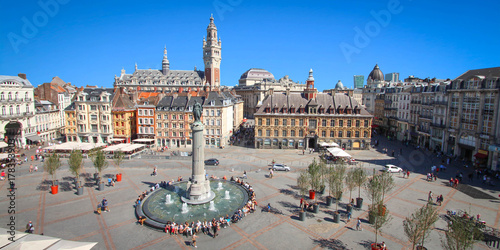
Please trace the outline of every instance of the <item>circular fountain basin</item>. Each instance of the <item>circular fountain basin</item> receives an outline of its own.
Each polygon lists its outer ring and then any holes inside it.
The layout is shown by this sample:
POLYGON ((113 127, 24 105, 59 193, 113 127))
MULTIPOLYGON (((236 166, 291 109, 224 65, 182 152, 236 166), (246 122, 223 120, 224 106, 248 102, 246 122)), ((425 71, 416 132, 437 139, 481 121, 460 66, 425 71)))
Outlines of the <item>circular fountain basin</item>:
POLYGON ((210 210, 210 204, 207 200, 207 203, 195 205, 187 205, 187 210, 182 208, 183 203, 181 198, 186 196, 187 182, 181 182, 175 183, 167 188, 161 188, 148 195, 141 205, 136 207, 136 212, 138 216, 144 215, 148 218, 144 223, 157 228, 163 228, 168 221, 179 223, 209 220, 227 215, 232 216, 237 210, 242 208, 248 200, 248 192, 241 185, 229 181, 219 180, 211 180, 210 184, 212 192, 215 194, 214 203, 215 209, 210 210), (167 194, 170 194, 171 199, 171 203, 167 204, 166 199, 167 194), (230 199, 225 199, 226 191, 229 191, 230 199), (222 183, 222 188, 219 190, 219 183, 222 183))

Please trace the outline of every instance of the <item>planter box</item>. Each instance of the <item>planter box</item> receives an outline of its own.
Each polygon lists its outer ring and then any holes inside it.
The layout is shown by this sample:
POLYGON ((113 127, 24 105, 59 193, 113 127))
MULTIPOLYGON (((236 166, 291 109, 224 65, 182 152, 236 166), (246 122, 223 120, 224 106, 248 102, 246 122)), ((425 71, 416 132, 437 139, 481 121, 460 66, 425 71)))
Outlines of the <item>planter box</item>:
POLYGON ((305 214, 306 216, 306 212, 302 211, 300 211, 299 214, 299 220, 301 221, 305 221, 305 216, 306 218, 305 214))
POLYGON ((314 213, 318 213, 319 211, 319 204, 314 204, 313 207, 313 211, 314 213))
POLYGON ((353 206, 349 205, 348 205, 346 209, 347 214, 348 213, 351 212, 352 214, 353 206))
POLYGON ((359 209, 363 208, 362 207, 363 202, 363 198, 356 198, 356 207, 359 209))
POLYGON ((55 186, 51 186, 51 193, 53 194, 57 194, 58 192, 58 185, 53 185, 55 186))
POLYGON ((329 196, 327 197, 326 198, 326 204, 327 206, 331 206, 332 204, 333 197, 329 196))
POLYGON ((77 187, 77 195, 83 195, 84 193, 84 187, 77 187))
POLYGON ((105 186, 106 185, 102 182, 98 184, 98 187, 99 191, 103 191, 105 186))
POLYGON ((334 214, 333 219, 335 223, 339 223, 340 221, 340 213, 338 212, 334 212, 334 214))
POLYGON ((120 173, 118 174, 116 174, 116 181, 119 182, 122 180, 122 174, 120 173))
POLYGON ((309 190, 309 199, 310 199, 314 200, 315 198, 315 191, 313 190, 309 190))

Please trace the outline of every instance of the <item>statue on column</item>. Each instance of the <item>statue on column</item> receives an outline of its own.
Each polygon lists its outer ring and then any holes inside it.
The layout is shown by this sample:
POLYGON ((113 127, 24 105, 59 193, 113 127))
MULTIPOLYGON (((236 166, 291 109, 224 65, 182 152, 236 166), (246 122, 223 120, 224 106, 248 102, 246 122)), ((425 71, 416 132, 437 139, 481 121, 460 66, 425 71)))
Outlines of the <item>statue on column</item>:
POLYGON ((193 110, 194 122, 200 122, 200 120, 202 113, 202 109, 203 111, 202 105, 195 100, 195 102, 193 110))

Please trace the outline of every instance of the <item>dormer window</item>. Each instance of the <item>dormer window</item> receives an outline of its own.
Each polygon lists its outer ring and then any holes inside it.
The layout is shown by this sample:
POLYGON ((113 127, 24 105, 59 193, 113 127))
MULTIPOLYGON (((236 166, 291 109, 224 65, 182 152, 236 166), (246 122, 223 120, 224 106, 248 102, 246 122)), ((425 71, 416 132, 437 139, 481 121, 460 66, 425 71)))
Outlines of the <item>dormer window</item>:
POLYGON ((279 113, 278 108, 275 107, 273 110, 273 113, 279 113))
POLYGON ((266 109, 265 107, 265 112, 268 113, 270 113, 270 108, 268 106, 266 109))
POLYGON ((312 114, 316 114, 317 113, 317 109, 314 107, 310 107, 309 109, 309 113, 312 114))
POLYGON ((213 106, 214 106, 215 102, 212 100, 211 102, 210 100, 210 105, 213 106))

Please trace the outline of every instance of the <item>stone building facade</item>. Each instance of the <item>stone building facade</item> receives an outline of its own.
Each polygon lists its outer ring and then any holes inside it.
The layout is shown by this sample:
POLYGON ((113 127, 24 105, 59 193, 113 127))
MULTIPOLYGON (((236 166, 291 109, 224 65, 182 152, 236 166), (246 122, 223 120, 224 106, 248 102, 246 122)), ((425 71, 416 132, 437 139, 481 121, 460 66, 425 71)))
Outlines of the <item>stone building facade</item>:
POLYGON ((108 143, 113 135, 111 108, 112 101, 114 93, 112 88, 79 88, 76 93, 73 102, 65 111, 67 121, 76 121, 76 134, 72 131, 67 130, 71 128, 66 129, 67 132, 71 132, 71 134, 67 134, 68 141, 96 143, 108 143))
POLYGON ((217 29, 214 23, 213 17, 211 17, 210 22, 207 28, 207 37, 203 39, 203 57, 205 70, 197 70, 196 66, 193 70, 171 70, 169 61, 167 55, 167 50, 165 47, 162 63, 162 69, 138 69, 137 64, 135 66, 135 71, 131 74, 127 74, 122 68, 120 76, 114 76, 114 88, 125 87, 127 91, 142 91, 165 92, 176 92, 181 88, 186 89, 190 88, 194 89, 217 88, 220 86, 221 41, 217 34, 217 29))
POLYGON ((0 135, 3 138, 12 139, 15 141, 15 145, 21 147, 31 143, 36 143, 42 139, 37 135, 37 129, 35 119, 34 92, 34 88, 24 73, 17 76, 8 76, 4 75, 0 76, 0 135))
POLYGON ((303 149, 312 148, 317 149, 320 142, 335 142, 345 149, 368 149, 371 141, 371 125, 373 116, 369 114, 366 110, 351 97, 344 94, 336 94, 318 93, 314 86, 314 79, 312 69, 306 82, 307 88, 301 93, 281 92, 277 93, 271 92, 263 101, 255 115, 255 148, 303 149))
POLYGON ((124 88, 120 88, 113 98, 112 107, 111 111, 113 119, 113 141, 129 143, 133 140, 137 138, 136 121, 136 109, 135 105, 132 101, 130 96, 125 92, 124 88))

